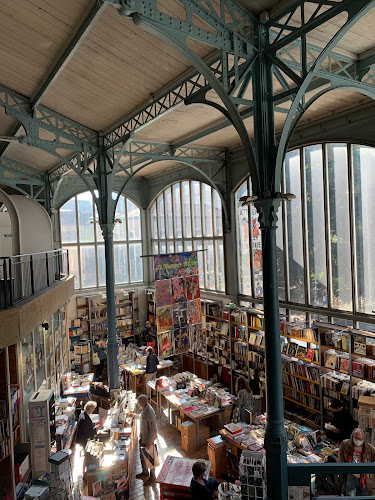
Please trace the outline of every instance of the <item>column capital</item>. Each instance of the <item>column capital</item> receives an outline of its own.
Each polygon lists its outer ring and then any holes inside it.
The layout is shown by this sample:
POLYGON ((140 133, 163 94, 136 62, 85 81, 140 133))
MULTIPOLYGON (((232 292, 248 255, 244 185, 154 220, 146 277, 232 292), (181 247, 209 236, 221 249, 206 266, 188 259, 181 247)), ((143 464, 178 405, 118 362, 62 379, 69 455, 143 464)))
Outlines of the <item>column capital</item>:
POLYGON ((268 198, 262 198, 253 202, 258 212, 259 216, 258 221, 260 225, 260 229, 276 229, 278 220, 277 213, 281 203, 281 200, 277 198, 268 198))
POLYGON ((105 239, 109 239, 113 237, 114 225, 114 223, 105 223, 99 222, 99 224, 101 228, 104 240, 105 239))

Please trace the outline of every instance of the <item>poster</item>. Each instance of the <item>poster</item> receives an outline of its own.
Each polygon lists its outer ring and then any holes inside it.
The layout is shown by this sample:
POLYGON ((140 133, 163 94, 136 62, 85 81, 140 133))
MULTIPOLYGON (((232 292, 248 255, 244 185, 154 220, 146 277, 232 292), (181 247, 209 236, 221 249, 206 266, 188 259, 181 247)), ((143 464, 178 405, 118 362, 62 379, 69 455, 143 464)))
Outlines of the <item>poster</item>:
POLYGON ((253 267, 255 287, 255 297, 263 297, 263 285, 262 254, 262 250, 261 235, 260 226, 258 220, 258 213, 255 207, 252 206, 251 210, 252 232, 252 241, 253 263, 253 267))
POLYGON ((190 340, 190 326, 200 324, 202 320, 200 298, 197 251, 154 256, 155 289, 156 317, 159 355, 161 359, 175 354, 180 354, 189 350, 190 340))

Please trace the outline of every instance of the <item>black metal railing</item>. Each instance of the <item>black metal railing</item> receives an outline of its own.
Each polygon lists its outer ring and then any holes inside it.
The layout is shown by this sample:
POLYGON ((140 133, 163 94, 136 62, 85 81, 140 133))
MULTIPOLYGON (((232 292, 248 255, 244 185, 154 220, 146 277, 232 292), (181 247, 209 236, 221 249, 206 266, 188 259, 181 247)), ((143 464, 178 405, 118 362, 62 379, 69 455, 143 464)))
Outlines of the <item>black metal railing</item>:
MULTIPOLYGON (((304 463, 302 464, 288 464, 288 486, 307 486, 311 488, 312 484, 312 475, 321 474, 336 474, 340 475, 355 474, 375 474, 375 463, 304 463)), ((328 497, 321 496, 315 497, 314 492, 312 488, 311 493, 311 499, 328 500, 328 497)), ((360 496, 361 499, 366 500, 374 500, 374 496, 368 495, 370 496, 360 496)), ((344 499, 354 498, 351 496, 338 496, 338 498, 344 499)), ((332 495, 329 499, 332 500, 332 495)))
POLYGON ((0 257, 0 308, 6 308, 11 307, 23 300, 34 295, 47 288, 69 275, 69 262, 67 249, 59 249, 49 251, 5 257, 0 257))

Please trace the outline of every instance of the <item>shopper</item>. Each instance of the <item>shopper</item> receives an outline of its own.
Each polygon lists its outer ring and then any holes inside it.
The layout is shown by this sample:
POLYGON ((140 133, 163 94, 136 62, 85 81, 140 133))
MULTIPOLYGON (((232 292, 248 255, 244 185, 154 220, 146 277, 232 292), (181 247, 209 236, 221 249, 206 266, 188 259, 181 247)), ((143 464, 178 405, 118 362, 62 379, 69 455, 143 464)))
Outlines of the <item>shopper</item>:
POLYGON ((154 352, 153 348, 149 346, 147 349, 146 368, 146 390, 147 396, 150 400, 151 394, 151 389, 148 385, 148 382, 156 379, 157 369, 157 367, 159 363, 159 361, 157 357, 154 353, 154 352))
POLYGON ((105 363, 107 356, 105 348, 105 343, 102 339, 98 338, 96 338, 94 342, 94 346, 93 349, 94 353, 96 353, 99 359, 99 364, 96 365, 96 381, 102 381, 102 377, 105 364, 105 363))
POLYGON ((214 478, 209 478, 208 480, 203 477, 206 471, 206 463, 202 461, 198 461, 193 464, 192 469, 193 477, 190 484, 190 488, 191 498, 195 500, 211 500, 217 497, 218 492, 219 482, 214 478))
POLYGON ((150 485, 154 483, 156 478, 155 473, 155 468, 151 468, 149 473, 145 460, 144 448, 148 452, 153 450, 154 443, 157 437, 156 415, 152 407, 148 403, 147 395, 143 394, 138 397, 138 405, 141 409, 140 415, 134 414, 129 415, 140 419, 140 437, 139 441, 141 462, 142 466, 142 472, 136 475, 137 479, 146 479, 145 485, 150 485))
POLYGON ((336 441, 342 441, 346 439, 350 438, 352 431, 357 427, 357 423, 352 417, 349 411, 344 408, 342 401, 335 399, 333 399, 330 404, 330 409, 334 414, 334 415, 330 423, 326 424, 327 435, 331 438, 336 441))
POLYGON ((144 345, 147 344, 148 338, 148 337, 152 335, 151 329, 151 325, 150 321, 145 322, 145 326, 142 331, 141 334, 141 339, 144 345))
MULTIPOLYGON (((345 439, 341 444, 339 451, 339 462, 348 463, 364 463, 375 462, 375 447, 366 442, 364 433, 361 429, 357 428, 353 430, 350 439, 345 439)), ((375 495, 375 474, 348 474, 346 478, 344 475, 345 491, 347 496, 354 496, 375 495)))
POLYGON ((93 438, 96 433, 96 427, 99 425, 94 425, 92 421, 90 416, 95 410, 97 406, 97 402, 90 401, 85 404, 84 409, 81 414, 79 418, 76 439, 76 443, 80 445, 85 448, 88 440, 93 438))
POLYGON ((253 411, 253 395, 248 383, 243 377, 239 377, 237 384, 237 392, 238 394, 237 403, 236 403, 239 409, 240 415, 240 422, 246 422, 246 411, 251 412, 253 411))
POLYGON ((259 415, 261 412, 262 396, 262 392, 260 378, 261 369, 255 367, 253 376, 250 381, 249 385, 253 395, 252 408, 253 415, 259 415))
MULTIPOLYGON (((339 496, 343 494, 345 490, 344 484, 342 478, 337 474, 316 474, 315 484, 316 494, 319 496, 339 496)), ((330 454, 326 459, 326 463, 336 463, 336 458, 330 454)))

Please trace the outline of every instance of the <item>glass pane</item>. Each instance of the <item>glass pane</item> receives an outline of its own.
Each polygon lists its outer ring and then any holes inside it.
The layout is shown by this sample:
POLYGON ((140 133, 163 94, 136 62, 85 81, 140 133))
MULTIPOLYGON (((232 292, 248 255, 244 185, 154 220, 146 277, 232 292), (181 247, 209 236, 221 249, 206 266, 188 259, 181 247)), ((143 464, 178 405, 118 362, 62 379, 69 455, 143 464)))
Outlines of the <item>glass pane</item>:
POLYGON ((353 164, 354 184, 355 222, 356 237, 357 285, 358 302, 357 307, 359 312, 372 314, 375 309, 375 280, 372 265, 373 251, 375 247, 375 232, 374 228, 375 200, 374 194, 375 192, 375 148, 357 146, 352 146, 353 164))
POLYGON ((370 332, 375 333, 375 324, 372 324, 360 322, 358 324, 359 328, 370 332))
POLYGON ((277 215, 278 219, 276 233, 276 247, 277 262, 278 282, 278 290, 279 300, 284 301, 285 299, 285 286, 284 263, 284 259, 283 236, 282 211, 282 206, 280 206, 277 215))
POLYGON ((33 336, 34 335, 30 334, 22 340, 22 361, 23 383, 23 400, 24 416, 26 427, 26 438, 29 439, 29 421, 28 402, 30 398, 35 390, 34 366, 33 343, 33 336))
POLYGON ((81 243, 90 242, 94 242, 94 228, 93 201, 92 196, 90 192, 85 192, 87 193, 82 193, 77 196, 78 215, 79 229, 79 239, 81 243))
POLYGON ((203 226, 204 236, 210 237, 213 236, 213 232, 212 209, 212 188, 208 185, 202 182, 202 192, 203 214, 203 226))
POLYGON ((243 207, 239 199, 248 194, 247 181, 245 181, 236 192, 235 196, 235 200, 237 215, 237 238, 238 256, 239 278, 239 290, 241 294, 250 296, 252 293, 250 267, 250 252, 249 229, 249 209, 247 206, 243 207))
POLYGON ((183 219, 183 223, 184 237, 191 238, 192 233, 191 222, 191 211, 190 204, 191 200, 190 195, 190 185, 189 181, 183 181, 182 184, 182 197, 183 219))
POLYGON ((251 221, 251 235, 252 257, 253 271, 254 277, 255 297, 263 297, 263 276, 262 253, 262 246, 260 226, 258 220, 258 213, 256 209, 253 204, 250 205, 251 221))
POLYGON ((204 253, 206 268, 205 277, 206 275, 206 285, 207 289, 211 290, 215 290, 215 273, 214 250, 214 246, 212 240, 205 240, 204 243, 206 251, 204 253))
POLYGON ((181 207, 180 185, 181 184, 177 183, 172 186, 173 192, 173 203, 174 223, 174 227, 175 237, 177 238, 182 238, 181 207))
POLYGON ((159 247, 158 242, 154 241, 152 244, 153 251, 153 255, 155 255, 159 254, 159 247))
POLYGON ((305 163, 306 195, 308 243, 308 249, 310 280, 310 284, 311 304, 315 307, 327 307, 327 283, 326 260, 325 227, 324 193, 323 182, 323 153, 321 145, 313 145, 305 148, 305 163))
POLYGON ((224 249, 222 240, 218 240, 215 242, 216 258, 216 276, 217 290, 224 292, 225 290, 225 279, 224 256, 224 249))
POLYGON ((98 245, 97 248, 98 269, 98 276, 99 286, 105 286, 106 284, 105 260, 105 254, 104 245, 98 245))
MULTIPOLYGON (((97 222, 95 223, 96 237, 96 241, 99 242, 103 242, 104 240, 101 228, 99 223, 97 222)), ((94 202, 94 211, 95 221, 99 221, 99 218, 96 204, 94 202)))
POLYGON ((162 193, 157 199, 158 220, 159 238, 165 238, 165 229, 164 208, 164 197, 162 193))
POLYGON ((329 193, 330 219, 330 230, 332 281, 332 306, 337 309, 346 310, 352 310, 352 293, 351 282, 352 278, 351 271, 349 214, 347 146, 344 144, 327 144, 327 150, 329 193))
POLYGON ((156 239, 158 238, 157 223, 157 219, 156 202, 152 205, 151 209, 150 214, 151 212, 151 230, 152 238, 156 239))
MULTIPOLYGON (((119 200, 116 207, 115 216, 114 232, 113 237, 114 241, 122 241, 126 240, 126 225, 125 204, 125 200, 124 196, 120 196, 119 200)), ((130 227, 129 232, 130 234, 130 227)))
POLYGON ((191 186, 192 207, 193 229, 193 237, 201 237, 202 235, 201 207, 200 190, 200 183, 197 181, 192 181, 191 186))
POLYGON ((81 246, 80 249, 81 278, 81 284, 82 288, 97 287, 96 278, 96 265, 95 246, 81 246))
POLYGON ((45 380, 45 362, 44 339, 44 328, 40 325, 34 330, 34 342, 35 340, 34 348, 35 352, 36 374, 36 390, 39 390, 45 380))
POLYGON ((127 245, 125 244, 114 244, 114 261, 115 283, 118 284, 128 283, 129 281, 128 270, 128 266, 127 245))
POLYGON ((290 321, 298 324, 302 326, 306 326, 306 313, 299 311, 295 311, 289 310, 289 315, 290 321))
POLYGON ((139 282, 143 281, 143 271, 142 260, 144 260, 140 257, 142 254, 142 243, 134 243, 129 245, 130 272, 131 274, 131 282, 139 282))
POLYGON ((165 241, 161 241, 159 244, 160 250, 160 254, 166 254, 166 243, 165 241))
POLYGON ((172 200, 172 192, 170 187, 165 190, 164 194, 165 202, 165 208, 166 214, 165 212, 166 230, 167 238, 173 239, 173 221, 172 200))
POLYGON ((168 241, 167 244, 167 252, 170 253, 174 253, 175 249, 174 251, 174 242, 172 241, 168 241))
POLYGON ((302 214, 301 193, 300 162, 300 153, 298 149, 287 154, 285 162, 286 192, 294 194, 296 199, 286 204, 287 216, 289 265, 289 276, 290 302, 305 303, 304 282, 304 270, 303 251, 302 228, 302 223, 301 212, 302 214))
POLYGON ((71 243, 76 243, 77 241, 76 213, 75 197, 73 197, 60 208, 61 239, 62 244, 71 243))
POLYGON ((219 195, 215 189, 213 189, 213 193, 214 213, 214 235, 217 236, 222 236, 223 232, 222 211, 222 206, 221 199, 219 195))
POLYGON ((183 243, 182 241, 179 241, 175 242, 176 253, 183 252, 183 243))
POLYGON ((199 284, 201 289, 205 289, 204 276, 204 269, 203 256, 205 252, 199 251, 203 249, 203 246, 202 241, 195 241, 194 240, 193 245, 194 250, 197 250, 198 263, 199 271, 199 284))
POLYGON ((185 240, 184 243, 184 251, 192 251, 193 247, 192 249, 192 241, 190 240, 185 240))
POLYGON ((139 207, 134 203, 131 200, 127 199, 127 204, 128 226, 128 230, 129 234, 128 236, 129 240, 141 240, 141 212, 139 207))
POLYGON ((68 247, 69 261, 69 272, 74 275, 74 285, 75 289, 79 289, 80 288, 79 275, 78 254, 77 247, 68 247))

